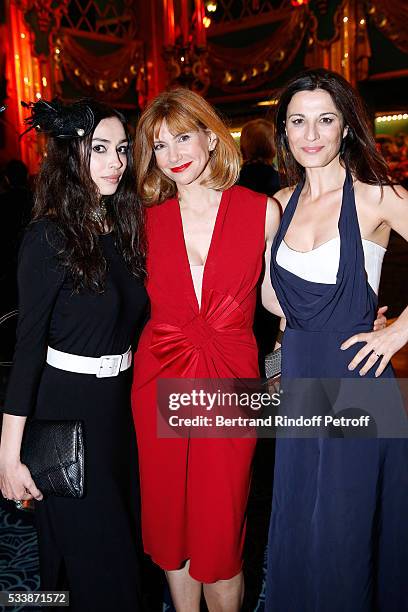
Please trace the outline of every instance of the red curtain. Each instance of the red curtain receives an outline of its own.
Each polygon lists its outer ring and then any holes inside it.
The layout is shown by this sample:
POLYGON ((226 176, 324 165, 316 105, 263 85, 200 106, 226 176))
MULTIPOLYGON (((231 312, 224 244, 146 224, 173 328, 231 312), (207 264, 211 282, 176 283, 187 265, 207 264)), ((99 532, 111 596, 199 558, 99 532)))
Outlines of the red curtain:
POLYGON ((267 38, 244 48, 228 48, 212 43, 208 43, 209 63, 211 67, 211 81, 225 91, 231 92, 238 91, 247 91, 258 88, 262 83, 270 82, 271 74, 275 78, 285 71, 293 61, 303 41, 308 28, 310 14, 301 8, 292 11, 288 18, 282 21, 277 29, 267 38))
POLYGON ((120 98, 128 89, 131 83, 138 74, 143 62, 143 50, 141 41, 131 42, 109 54, 97 55, 90 52, 75 40, 72 36, 64 35, 61 42, 62 50, 60 56, 61 63, 68 78, 72 81, 80 80, 82 88, 92 91, 98 91, 106 93, 110 99, 120 98))

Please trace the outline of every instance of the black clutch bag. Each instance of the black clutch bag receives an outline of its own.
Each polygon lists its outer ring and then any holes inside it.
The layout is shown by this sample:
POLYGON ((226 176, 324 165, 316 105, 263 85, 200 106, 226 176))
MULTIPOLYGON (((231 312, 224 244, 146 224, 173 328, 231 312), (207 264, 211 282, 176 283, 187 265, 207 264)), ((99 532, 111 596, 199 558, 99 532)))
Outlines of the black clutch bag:
POLYGON ((267 379, 277 378, 281 373, 281 348, 279 348, 265 356, 265 371, 267 379))
POLYGON ((21 460, 29 469, 36 485, 44 495, 52 495, 65 497, 80 498, 84 496, 84 451, 83 426, 81 421, 27 420, 22 443, 21 460))

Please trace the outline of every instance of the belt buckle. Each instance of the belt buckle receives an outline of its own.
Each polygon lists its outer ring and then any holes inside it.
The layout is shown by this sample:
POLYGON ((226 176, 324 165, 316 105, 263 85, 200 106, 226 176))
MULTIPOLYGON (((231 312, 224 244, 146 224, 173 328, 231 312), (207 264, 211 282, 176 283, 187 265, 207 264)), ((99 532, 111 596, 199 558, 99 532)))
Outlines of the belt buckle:
POLYGON ((96 376, 97 378, 114 377, 119 374, 122 361, 124 355, 106 355, 100 357, 100 361, 98 369, 96 376))

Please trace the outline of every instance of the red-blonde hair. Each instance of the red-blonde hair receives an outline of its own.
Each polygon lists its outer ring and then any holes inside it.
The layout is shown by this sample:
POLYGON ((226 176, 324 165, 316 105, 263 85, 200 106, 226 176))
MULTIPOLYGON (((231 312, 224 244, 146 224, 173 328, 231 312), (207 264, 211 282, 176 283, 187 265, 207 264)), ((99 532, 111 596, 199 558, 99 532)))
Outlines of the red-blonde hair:
POLYGON ((153 100, 141 115, 137 128, 135 138, 135 157, 138 195, 146 205, 160 203, 176 194, 176 183, 164 175, 157 166, 153 146, 164 119, 171 133, 176 134, 201 130, 213 132, 217 138, 217 145, 210 155, 209 161, 210 177, 202 182, 207 187, 222 191, 232 186, 238 178, 240 167, 240 154, 236 145, 227 128, 217 114, 214 108, 199 95, 187 89, 180 88, 162 93, 153 100))

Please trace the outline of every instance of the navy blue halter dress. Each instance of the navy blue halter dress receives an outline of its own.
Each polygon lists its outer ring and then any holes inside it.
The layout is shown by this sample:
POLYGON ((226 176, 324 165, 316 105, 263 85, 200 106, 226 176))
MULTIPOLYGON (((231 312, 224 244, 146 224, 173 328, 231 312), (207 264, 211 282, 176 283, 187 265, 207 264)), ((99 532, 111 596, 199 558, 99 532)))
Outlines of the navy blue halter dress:
MULTIPOLYGON (((273 502, 268 545, 268 567, 265 611, 270 612, 402 612, 408 610, 408 439, 362 439, 321 437, 306 439, 277 439, 273 502)), ((338 226, 341 243, 339 266, 335 285, 306 281, 278 265, 276 261, 277 252, 293 217, 303 185, 299 184, 290 198, 272 247, 271 268, 272 283, 287 320, 282 349, 282 376, 289 378, 336 378, 359 377, 358 370, 350 371, 346 367, 363 344, 358 344, 345 351, 340 350, 341 343, 356 333, 371 331, 377 308, 377 297, 368 283, 364 265, 364 255, 355 204, 352 176, 347 172, 338 226)), ((382 376, 393 377, 392 367, 388 366, 382 376)), ((374 377, 375 367, 365 376, 374 377)))

